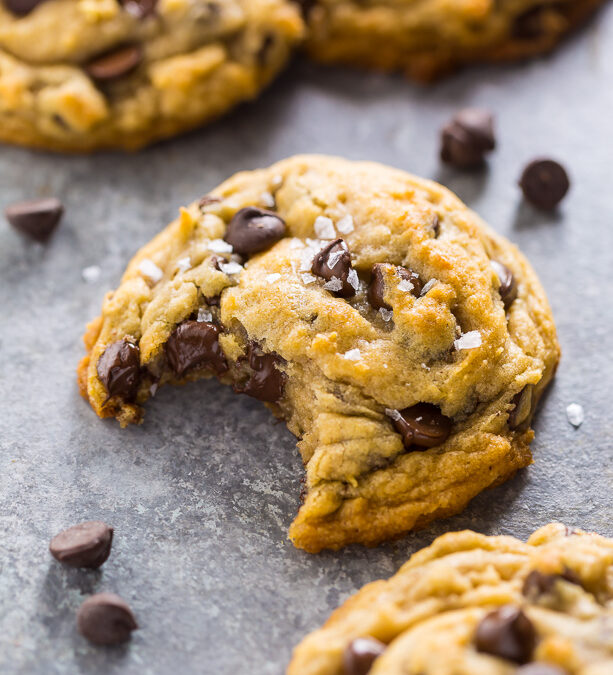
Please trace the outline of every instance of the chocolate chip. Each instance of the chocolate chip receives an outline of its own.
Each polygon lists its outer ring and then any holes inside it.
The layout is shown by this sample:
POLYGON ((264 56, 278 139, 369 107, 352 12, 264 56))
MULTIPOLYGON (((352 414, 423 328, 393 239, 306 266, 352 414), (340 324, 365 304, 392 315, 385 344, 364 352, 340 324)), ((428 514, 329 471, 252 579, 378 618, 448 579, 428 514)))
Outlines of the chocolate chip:
POLYGON ((493 115, 489 110, 477 108, 467 108, 459 111, 441 130, 441 149, 440 156, 443 161, 459 168, 474 168, 483 164, 485 154, 495 148, 495 140, 493 126, 493 115))
POLYGON ((539 7, 533 8, 519 15, 512 24, 512 34, 514 38, 521 40, 533 40, 542 36, 545 30, 545 15, 552 10, 553 4, 546 7, 539 7))
POLYGON ((551 159, 536 159, 528 164, 524 170, 520 179, 519 184, 526 200, 536 207, 542 210, 553 210, 561 201, 568 192, 570 185, 569 178, 563 166, 551 159))
POLYGON ((521 664, 528 662, 532 656, 536 641, 536 632, 532 623, 522 610, 512 605, 506 605, 486 615, 477 628, 475 636, 475 644, 478 651, 489 654, 521 664))
POLYGON ((4 5, 8 11, 18 16, 25 16, 35 9, 44 0, 4 0, 4 5))
POLYGON ((136 68, 141 63, 143 55, 141 47, 137 45, 128 45, 111 51, 96 58, 84 66, 84 70, 94 79, 100 81, 108 81, 116 79, 128 74, 136 68))
POLYGON ((180 324, 171 335, 166 345, 166 354, 170 365, 173 371, 177 376, 182 377, 188 370, 198 367, 212 368, 218 374, 225 372, 228 368, 224 354, 219 343, 220 328, 211 322, 187 320, 180 324))
POLYGON ((573 584, 581 586, 581 579, 571 570, 567 569, 561 574, 548 574, 535 570, 531 571, 527 576, 522 587, 522 592, 525 597, 532 601, 536 601, 540 596, 551 593, 554 589, 556 581, 563 580, 573 584))
POLYGON ((316 254, 313 260, 311 269, 312 273, 323 278, 327 281, 335 279, 340 281, 340 288, 331 290, 336 296, 346 298, 353 297, 356 293, 356 288, 350 282, 351 277, 356 286, 358 282, 357 275, 351 264, 351 256, 343 239, 337 239, 329 244, 316 254))
POLYGON ((556 665, 539 662, 534 662, 529 664, 522 666, 516 670, 516 675, 568 675, 568 671, 565 670, 556 665))
POLYGON ((423 286, 417 274, 408 268, 388 265, 384 263, 378 263, 372 266, 371 275, 371 282, 368 289, 367 295, 369 302, 373 308, 378 309, 383 308, 391 311, 392 307, 384 301, 385 283, 385 271, 386 267, 391 267, 401 280, 408 281, 413 285, 411 292, 415 297, 419 297, 423 286))
POLYGON ((286 224, 276 213, 255 207, 247 207, 240 210, 234 215, 229 224, 224 239, 233 246, 234 251, 242 255, 248 255, 260 252, 269 248, 283 237, 286 231, 286 224))
POLYGON ((529 426, 530 419, 534 408, 533 393, 534 389, 534 385, 527 385, 522 391, 515 395, 511 401, 513 407, 508 418, 508 424, 509 428, 514 430, 523 431, 529 426))
POLYGON ((399 411, 392 418, 393 424, 397 432, 402 436, 405 447, 417 446, 423 448, 430 448, 440 445, 446 441, 451 432, 453 420, 442 414, 438 407, 428 403, 420 403, 399 411))
POLYGON ((88 598, 80 607, 77 614, 77 629, 85 638, 98 645, 115 645, 125 642, 130 639, 132 631, 136 630, 138 626, 130 607, 117 595, 110 593, 98 593, 88 598))
POLYGON ((69 566, 96 569, 102 565, 109 557, 113 536, 113 529, 101 521, 88 521, 73 526, 61 532, 51 540, 49 550, 55 559, 69 566))
POLYGON ((11 204, 5 209, 5 215, 9 223, 18 231, 39 242, 43 243, 47 241, 58 225, 64 210, 60 201, 56 197, 37 200, 27 201, 11 204))
POLYGON ((278 368, 284 361, 277 353, 264 353, 256 344, 251 343, 248 348, 247 358, 251 373, 249 378, 244 385, 235 387, 235 392, 244 393, 264 402, 276 402, 282 397, 287 376, 278 368))
POLYGON ((511 270, 505 265, 492 259, 491 265, 500 283, 499 292, 505 308, 507 310, 517 297, 518 291, 517 283, 511 270))
POLYGON ((126 339, 122 339, 108 345, 97 363, 97 372, 110 397, 118 396, 127 401, 132 400, 136 395, 140 381, 140 352, 139 347, 133 344, 126 339))
POLYGON ((343 654, 343 671, 344 675, 366 675, 370 670, 375 660, 385 651, 386 645, 374 638, 366 637, 364 638, 356 638, 347 646, 343 654))
POLYGON ((157 0, 119 0, 127 13, 138 19, 143 19, 154 13, 157 5, 157 0))

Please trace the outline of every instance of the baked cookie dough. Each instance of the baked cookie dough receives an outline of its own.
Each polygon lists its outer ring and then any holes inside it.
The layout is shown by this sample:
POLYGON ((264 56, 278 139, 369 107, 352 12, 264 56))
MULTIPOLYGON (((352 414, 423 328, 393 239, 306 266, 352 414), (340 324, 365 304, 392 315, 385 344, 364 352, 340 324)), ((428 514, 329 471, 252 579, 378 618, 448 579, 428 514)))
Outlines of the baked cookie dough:
POLYGON ((368 584, 334 612, 323 627, 310 635, 295 649, 288 675, 529 675, 605 675, 613 672, 613 540, 553 523, 538 530, 524 543, 510 536, 489 537, 470 531, 447 533, 413 556, 392 578, 368 584))
POLYGON ((255 97, 287 61, 293 46, 302 36, 303 24, 295 4, 285 0, 41 0, 0 0, 0 140, 61 151, 84 151, 112 147, 132 149, 191 128, 216 117, 239 102, 255 97))
POLYGON ((444 187, 378 164, 318 156, 298 156, 261 170, 239 173, 189 208, 132 259, 118 289, 106 296, 101 316, 89 325, 85 338, 88 354, 79 367, 80 388, 100 417, 115 416, 122 425, 142 420, 142 405, 158 386, 213 376, 267 403, 296 436, 306 471, 304 501, 289 532, 294 545, 312 552, 356 542, 372 545, 463 509, 471 498, 531 463, 529 427, 535 405, 553 375, 559 354, 554 324, 543 289, 527 261, 514 245, 496 234, 444 187))
POLYGON ((422 81, 430 81, 463 65, 474 62, 515 60, 543 53, 552 49, 566 33, 589 15, 604 0, 313 0, 303 3, 308 25, 307 49, 312 57, 323 62, 362 65, 387 70, 404 70, 409 77, 422 81))

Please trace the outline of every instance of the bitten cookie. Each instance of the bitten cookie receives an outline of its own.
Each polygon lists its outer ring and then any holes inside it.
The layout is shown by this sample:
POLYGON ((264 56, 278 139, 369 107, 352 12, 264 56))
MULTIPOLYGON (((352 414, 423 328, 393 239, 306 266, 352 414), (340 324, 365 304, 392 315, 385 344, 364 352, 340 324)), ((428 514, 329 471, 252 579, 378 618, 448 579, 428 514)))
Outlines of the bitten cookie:
POLYGON ((535 532, 526 543, 509 536, 488 537, 471 531, 444 534, 429 547, 416 553, 392 578, 368 584, 331 615, 324 626, 307 637, 295 650, 287 675, 495 675, 606 675, 613 672, 613 540, 551 523, 535 532))
POLYGON ((566 33, 589 15, 604 0, 422 0, 418 2, 410 0, 315 0, 303 3, 309 28, 307 48, 311 56, 320 61, 363 65, 388 70, 402 70, 415 80, 428 81, 466 64, 475 62, 516 60, 543 53, 552 49, 566 33))
POLYGON ((0 140, 54 150, 83 151, 111 147, 133 149, 188 129, 215 118, 239 102, 254 97, 284 65, 295 42, 301 38, 303 25, 295 4, 287 0, 42 0, 0 0, 0 140))
POLYGON ((115 416, 122 425, 142 420, 142 404, 159 385, 215 376, 242 392, 266 402, 296 436, 306 470, 305 499, 289 533, 296 546, 312 552, 356 542, 372 545, 462 509, 472 497, 530 464, 531 419, 537 401, 553 375, 559 354, 553 320, 542 286, 518 249, 492 231, 443 186, 380 165, 320 156, 288 158, 268 169, 239 173, 189 208, 132 259, 118 289, 106 297, 101 316, 90 325, 85 338, 88 354, 79 367, 80 388, 100 417, 115 416))

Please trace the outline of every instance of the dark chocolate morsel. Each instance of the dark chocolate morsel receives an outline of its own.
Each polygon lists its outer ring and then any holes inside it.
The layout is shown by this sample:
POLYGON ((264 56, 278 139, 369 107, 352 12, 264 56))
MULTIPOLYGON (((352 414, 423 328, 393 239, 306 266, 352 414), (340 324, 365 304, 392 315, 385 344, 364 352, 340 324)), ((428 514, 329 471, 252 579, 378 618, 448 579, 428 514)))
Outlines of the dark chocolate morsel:
POLYGON ((3 3, 7 10, 17 16, 25 16, 34 10, 37 6, 43 2, 43 0, 3 0, 3 3))
POLYGON ((556 665, 542 662, 535 662, 522 666, 516 670, 515 675, 568 675, 568 671, 556 665))
POLYGON ((57 227, 64 211, 63 206, 59 200, 55 198, 44 199, 20 202, 9 205, 4 212, 8 221, 16 230, 41 243, 46 242, 57 227))
POLYGON ((108 559, 111 549, 113 534, 113 529, 103 522, 99 521, 88 521, 73 526, 61 532, 51 540, 49 550, 56 560, 72 567, 95 569, 99 567, 108 559))
POLYGON ((478 651, 512 661, 519 664, 523 664, 531 660, 536 641, 536 632, 531 621, 520 608, 512 605, 506 605, 487 614, 478 625, 475 635, 475 644, 478 651))
POLYGON ((180 324, 172 333, 166 344, 166 354, 170 365, 173 371, 177 376, 182 377, 188 370, 198 367, 205 367, 213 369, 218 374, 225 372, 228 368, 224 354, 219 342, 220 328, 212 322, 189 320, 180 324))
POLYGON ((139 347, 125 339, 109 344, 97 362, 97 372, 110 397, 118 396, 127 401, 132 400, 136 395, 140 381, 140 352, 139 347))
POLYGON ((438 446, 445 442, 450 435, 453 423, 452 419, 444 415, 437 406, 427 403, 420 403, 396 412, 399 413, 392 417, 393 424, 397 432, 401 435, 406 448, 417 446, 423 448, 430 448, 438 446))
POLYGON ((249 343, 247 356, 249 366, 252 372, 244 385, 235 387, 235 392, 244 393, 264 402, 276 402, 282 397, 287 376, 277 367, 285 362, 277 353, 264 353, 255 343, 249 343))
POLYGON ((534 407, 534 398, 533 393, 534 389, 534 385, 526 385, 522 391, 515 395, 511 401, 513 408, 509 414, 508 421, 509 428, 514 430, 523 431, 528 427, 534 407))
POLYGON ((314 256, 311 269, 312 273, 328 281, 335 279, 340 281, 341 287, 337 290, 331 290, 336 296, 346 298, 352 297, 356 294, 356 290, 349 280, 353 272, 354 278, 354 282, 357 286, 357 273, 352 269, 351 256, 343 239, 336 239, 327 245, 314 256))
POLYGON ((82 604, 77 613, 77 629, 82 635, 95 644, 100 645, 115 645, 125 642, 130 639, 132 631, 136 630, 138 626, 130 607, 117 595, 110 593, 99 593, 90 597, 82 604))
MULTIPOLYGON (((386 263, 376 263, 371 270, 371 282, 368 289, 367 295, 369 302, 373 308, 378 309, 383 308, 391 311, 392 307, 384 301, 385 283, 385 272, 386 263)), ((398 276, 403 280, 411 282, 412 286, 411 292, 415 297, 419 297, 423 286, 418 275, 408 268, 390 265, 398 276)))
POLYGON ((570 185, 568 176, 563 166, 551 159, 538 159, 529 163, 524 170, 520 179, 519 184, 526 200, 536 207, 542 210, 553 210, 560 202, 568 192, 570 185))
POLYGON ((507 266, 497 261, 491 260, 491 265, 500 283, 499 292, 505 308, 507 310, 517 297, 518 291, 518 287, 513 273, 507 266))
POLYGON ((120 1, 126 12, 138 19, 143 19, 154 13, 157 5, 157 0, 120 0, 120 1))
POLYGON ((276 213, 255 207, 246 207, 239 210, 231 219, 224 238, 233 248, 235 252, 245 256, 263 251, 269 248, 283 237, 286 231, 286 224, 276 213))
POLYGON ((142 50, 140 46, 136 45, 127 45, 97 57, 85 65, 84 69, 94 80, 101 81, 108 81, 116 79, 128 74, 136 68, 142 62, 142 50))
POLYGON ((386 645, 376 639, 369 637, 355 638, 346 648, 343 654, 343 675, 367 675, 376 659, 385 651, 386 645))
POLYGON ((493 115, 489 110, 478 108, 468 108, 458 111, 451 120, 441 130, 441 159, 445 162, 459 168, 473 168, 481 165, 487 152, 495 149, 495 139, 493 125, 493 115))
POLYGON ((533 602, 537 600, 541 596, 552 592, 554 588, 556 581, 561 579, 570 583, 581 586, 581 581, 577 575, 571 570, 567 569, 561 574, 549 574, 534 570, 529 573, 525 579, 522 588, 523 595, 533 602))

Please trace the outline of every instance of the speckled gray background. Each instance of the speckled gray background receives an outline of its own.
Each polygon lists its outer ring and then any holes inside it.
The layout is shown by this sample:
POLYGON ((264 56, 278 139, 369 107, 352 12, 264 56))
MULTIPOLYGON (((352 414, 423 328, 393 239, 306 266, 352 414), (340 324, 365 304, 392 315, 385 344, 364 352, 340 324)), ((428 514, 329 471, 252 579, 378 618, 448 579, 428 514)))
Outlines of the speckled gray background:
POLYGON ((57 194, 67 205, 65 220, 46 248, 25 241, 0 221, 0 673, 73 674, 281 673, 294 644, 364 582, 393 573, 409 554, 447 530, 469 527, 488 533, 510 533, 523 537, 553 518, 613 535, 611 386, 613 273, 613 6, 550 58, 518 67, 476 69, 426 90, 396 78, 297 63, 257 102, 243 107, 216 125, 133 156, 107 154, 86 158, 62 157, 0 147, 0 205, 23 198, 57 194), (145 425, 121 431, 115 423, 99 421, 78 394, 73 371, 83 352, 80 338, 86 321, 95 316, 105 291, 116 284, 129 257, 187 203, 239 169, 256 167, 304 150, 379 160, 444 182, 524 250, 539 273, 552 303, 564 352, 560 371, 536 421, 535 464, 507 484, 479 496, 463 514, 389 545, 370 550, 358 547, 314 556, 293 549, 285 534, 298 506, 302 470, 292 436, 260 404, 209 381, 162 392, 149 405, 145 425), (467 104, 492 106, 498 117, 499 145, 486 172, 468 175, 441 169, 437 160, 437 129, 456 107, 467 104), (132 604, 141 627, 128 647, 93 649, 75 631, 74 612, 88 592, 115 590, 132 604), (97 573, 64 569, 46 552, 50 536, 78 520, 101 518, 115 526, 116 540, 110 560, 97 573), (560 158, 572 173, 573 189, 558 215, 542 215, 521 204, 515 183, 523 163, 542 152, 560 158), (587 419, 578 431, 569 425, 564 408, 573 401, 584 405, 587 419), (95 263, 103 269, 98 283, 85 284, 80 270, 95 263))

